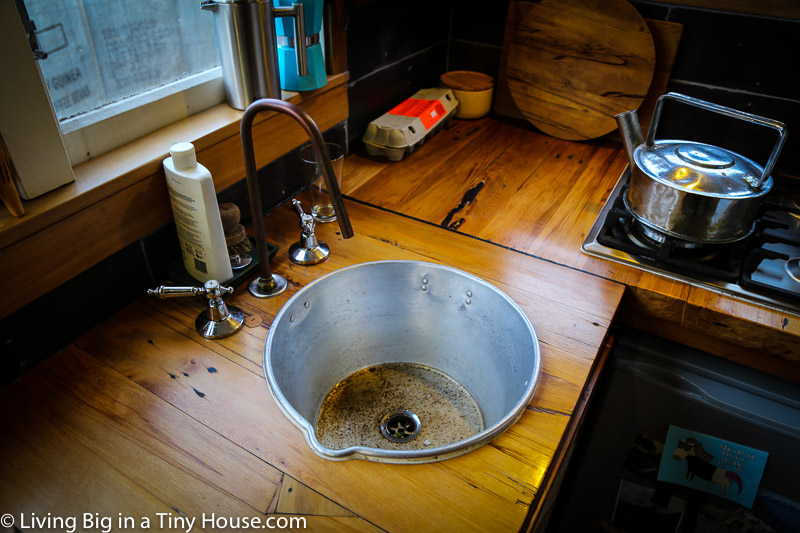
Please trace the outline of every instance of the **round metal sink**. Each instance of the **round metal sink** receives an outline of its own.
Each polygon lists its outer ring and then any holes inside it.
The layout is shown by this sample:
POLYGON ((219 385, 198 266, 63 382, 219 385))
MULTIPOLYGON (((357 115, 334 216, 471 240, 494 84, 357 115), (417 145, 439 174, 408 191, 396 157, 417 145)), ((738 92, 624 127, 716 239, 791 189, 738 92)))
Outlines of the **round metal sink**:
POLYGON ((487 282, 455 268, 418 261, 380 261, 352 266, 331 273, 302 288, 283 306, 271 326, 265 346, 264 371, 272 393, 284 414, 301 430, 313 452, 332 461, 357 458, 386 462, 433 462, 464 454, 494 439, 518 420, 533 396, 540 372, 540 353, 536 334, 526 315, 506 294, 487 282))

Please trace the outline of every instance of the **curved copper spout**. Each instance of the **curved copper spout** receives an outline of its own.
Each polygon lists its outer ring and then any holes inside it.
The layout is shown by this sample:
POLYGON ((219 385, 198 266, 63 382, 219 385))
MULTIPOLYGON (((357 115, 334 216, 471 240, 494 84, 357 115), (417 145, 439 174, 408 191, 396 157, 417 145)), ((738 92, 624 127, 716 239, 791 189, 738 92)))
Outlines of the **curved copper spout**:
POLYGON ((250 292, 256 297, 267 298, 280 294, 286 288, 286 281, 281 276, 271 273, 269 266, 269 259, 266 242, 261 201, 252 136, 252 125, 255 118, 261 111, 275 111, 290 116, 302 126, 309 138, 317 159, 321 164, 321 170, 344 239, 351 238, 354 234, 324 140, 318 126, 305 111, 293 104, 281 100, 268 98, 257 100, 249 105, 243 115, 240 128, 246 177, 260 263, 260 276, 250 284, 250 292))

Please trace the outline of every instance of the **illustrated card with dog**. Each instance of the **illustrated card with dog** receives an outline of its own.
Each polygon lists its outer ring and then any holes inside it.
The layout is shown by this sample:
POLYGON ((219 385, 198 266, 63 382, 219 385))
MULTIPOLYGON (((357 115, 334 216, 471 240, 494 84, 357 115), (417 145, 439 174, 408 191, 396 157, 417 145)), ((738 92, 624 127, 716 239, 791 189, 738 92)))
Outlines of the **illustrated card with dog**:
POLYGON ((670 426, 666 438, 658 474, 658 480, 672 482, 721 496, 751 508, 758 488, 767 459, 768 453, 735 443, 675 426, 670 426))

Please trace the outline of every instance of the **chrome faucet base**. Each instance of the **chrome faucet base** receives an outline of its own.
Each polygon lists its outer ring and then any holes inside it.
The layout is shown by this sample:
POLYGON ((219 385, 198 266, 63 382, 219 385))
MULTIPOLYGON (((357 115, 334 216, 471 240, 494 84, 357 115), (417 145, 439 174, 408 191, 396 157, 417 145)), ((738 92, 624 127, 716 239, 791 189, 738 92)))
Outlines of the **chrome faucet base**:
POLYGON ((318 242, 316 247, 311 249, 304 247, 303 242, 298 242, 290 246, 289 253, 290 260, 295 263, 301 265, 313 265, 318 264, 326 260, 330 254, 330 250, 327 244, 323 242, 318 242))
POLYGON ((287 280, 282 276, 276 273, 271 273, 270 277, 257 277, 250 282, 248 287, 250 294, 255 297, 264 299, 276 297, 284 292, 288 285, 287 280))
POLYGON ((300 226, 302 230, 302 234, 299 241, 290 246, 289 253, 290 260, 296 264, 305 265, 314 265, 322 262, 326 260, 330 254, 330 250, 327 244, 317 240, 314 229, 315 225, 315 220, 313 216, 303 211, 300 201, 293 199, 292 203, 300 219, 300 226))
POLYGON ((224 318, 218 319, 211 319, 207 310, 200 313, 195 322, 195 328, 198 333, 205 338, 210 339, 221 339, 232 335, 241 329, 244 323, 244 313, 239 309, 234 306, 227 306, 228 313, 224 318))
POLYGON ((147 291, 147 295, 163 298, 169 298, 201 295, 207 297, 207 308, 197 316, 195 323, 195 329, 203 337, 209 339, 218 339, 230 336, 242 328, 244 321, 244 313, 239 309, 233 306, 227 306, 223 300, 223 295, 234 293, 234 288, 221 286, 216 280, 210 280, 205 282, 203 287, 183 286, 161 286, 147 291))

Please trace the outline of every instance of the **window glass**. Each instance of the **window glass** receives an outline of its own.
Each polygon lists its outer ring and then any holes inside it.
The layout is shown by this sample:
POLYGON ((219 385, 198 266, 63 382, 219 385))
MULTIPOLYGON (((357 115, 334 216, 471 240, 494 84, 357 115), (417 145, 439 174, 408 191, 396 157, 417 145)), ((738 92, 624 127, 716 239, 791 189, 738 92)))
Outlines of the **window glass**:
POLYGON ((36 23, 39 48, 49 55, 39 63, 59 119, 64 119, 219 65, 213 14, 200 8, 200 0, 140 0, 133 2, 98 0, 24 0, 29 16, 36 23))

